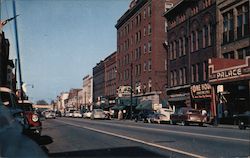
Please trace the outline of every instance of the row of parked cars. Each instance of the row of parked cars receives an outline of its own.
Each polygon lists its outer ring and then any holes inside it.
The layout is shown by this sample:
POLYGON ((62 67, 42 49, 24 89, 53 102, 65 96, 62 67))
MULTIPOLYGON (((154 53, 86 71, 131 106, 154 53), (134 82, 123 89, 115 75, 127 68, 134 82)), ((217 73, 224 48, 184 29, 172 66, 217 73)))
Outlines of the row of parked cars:
POLYGON ((174 110, 163 108, 157 111, 158 112, 150 111, 141 111, 135 119, 137 122, 137 120, 141 120, 145 122, 152 123, 158 123, 167 122, 171 124, 175 124, 179 123, 183 125, 196 124, 203 126, 204 123, 206 123, 207 117, 207 116, 202 114, 200 110, 196 110, 189 107, 183 107, 178 110, 179 111, 174 112, 174 110))
POLYGON ((110 116, 109 112, 107 112, 101 109, 94 109, 91 111, 86 111, 82 113, 81 112, 76 110, 72 110, 66 111, 64 116, 66 117, 81 118, 97 119, 109 119, 110 117, 110 116))

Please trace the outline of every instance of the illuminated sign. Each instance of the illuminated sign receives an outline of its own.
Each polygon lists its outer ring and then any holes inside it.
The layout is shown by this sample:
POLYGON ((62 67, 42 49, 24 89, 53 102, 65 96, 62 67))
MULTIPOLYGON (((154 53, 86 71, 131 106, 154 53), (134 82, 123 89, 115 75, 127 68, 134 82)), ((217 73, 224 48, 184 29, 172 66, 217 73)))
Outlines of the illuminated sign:
POLYGON ((240 76, 242 73, 242 72, 241 68, 237 68, 235 69, 230 69, 232 70, 218 72, 216 76, 217 79, 226 78, 228 78, 236 76, 240 76))
POLYGON ((210 84, 206 83, 204 84, 193 85, 190 87, 192 98, 207 98, 211 97, 211 89, 212 89, 210 84))

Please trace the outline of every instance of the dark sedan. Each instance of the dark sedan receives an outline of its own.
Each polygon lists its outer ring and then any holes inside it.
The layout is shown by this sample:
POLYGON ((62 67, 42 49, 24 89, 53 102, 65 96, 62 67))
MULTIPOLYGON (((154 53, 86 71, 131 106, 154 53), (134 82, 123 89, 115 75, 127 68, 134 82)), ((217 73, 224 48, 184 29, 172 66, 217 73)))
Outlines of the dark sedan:
POLYGON ((246 127, 250 127, 250 111, 246 111, 246 112, 242 114, 236 115, 234 117, 237 123, 238 123, 239 129, 246 129, 246 127))

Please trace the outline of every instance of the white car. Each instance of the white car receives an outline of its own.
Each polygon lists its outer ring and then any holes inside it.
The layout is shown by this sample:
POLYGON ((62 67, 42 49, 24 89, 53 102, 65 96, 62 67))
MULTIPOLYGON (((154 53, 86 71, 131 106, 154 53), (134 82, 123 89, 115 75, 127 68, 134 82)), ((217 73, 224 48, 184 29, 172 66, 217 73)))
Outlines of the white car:
POLYGON ((84 116, 79 112, 81 111, 74 111, 72 115, 72 117, 77 118, 82 118, 84 116))
POLYGON ((87 111, 83 114, 83 118, 90 118, 92 113, 91 111, 87 111))
POLYGON ((47 111, 42 112, 46 120, 47 119, 51 118, 55 119, 56 118, 56 114, 55 111, 51 110, 47 110, 47 111))
POLYGON ((106 116, 103 110, 101 109, 94 109, 91 114, 91 117, 89 117, 93 120, 94 119, 105 119, 106 117, 106 116))

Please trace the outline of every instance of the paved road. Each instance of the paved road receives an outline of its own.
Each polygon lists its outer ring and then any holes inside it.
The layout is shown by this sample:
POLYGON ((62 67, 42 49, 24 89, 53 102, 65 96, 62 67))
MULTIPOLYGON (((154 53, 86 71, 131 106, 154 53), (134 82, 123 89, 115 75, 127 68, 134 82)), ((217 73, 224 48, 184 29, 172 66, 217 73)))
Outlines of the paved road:
POLYGON ((92 120, 69 118, 58 118, 54 120, 47 120, 43 122, 43 137, 52 137, 53 142, 45 146, 49 153, 49 156, 55 157, 59 156, 70 157, 76 156, 81 157, 112 157, 116 158, 123 157, 175 157, 246 157, 250 156, 250 130, 227 129, 210 127, 186 126, 160 124, 148 124, 140 122, 136 123, 132 121, 104 120, 92 120))

